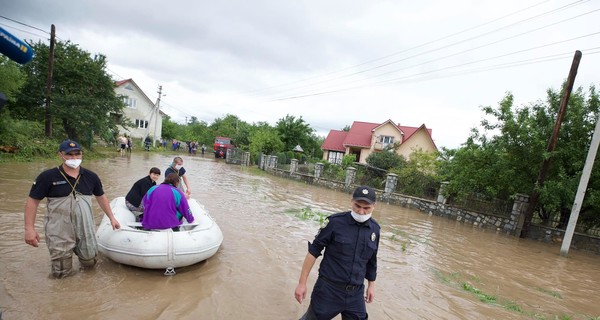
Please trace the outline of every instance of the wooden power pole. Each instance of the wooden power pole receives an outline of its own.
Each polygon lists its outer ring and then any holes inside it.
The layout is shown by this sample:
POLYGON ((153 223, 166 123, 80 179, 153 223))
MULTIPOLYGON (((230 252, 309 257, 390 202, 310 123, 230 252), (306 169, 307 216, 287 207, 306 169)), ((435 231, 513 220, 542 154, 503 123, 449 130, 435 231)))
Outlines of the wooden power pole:
POLYGON ((548 143, 547 149, 548 157, 544 159, 535 185, 531 195, 529 204, 525 213, 523 225, 520 235, 521 238, 525 238, 529 231, 534 211, 538 203, 540 194, 539 191, 543 186, 548 172, 552 156, 555 149, 560 129, 574 83, 582 53, 578 49, 574 56, 571 67, 564 90, 552 135, 548 143))
POLYGON ((48 62, 48 69, 46 90, 45 105, 45 134, 48 138, 52 136, 52 120, 50 110, 51 100, 52 80, 54 59, 55 41, 55 27, 52 23, 51 28, 51 32, 49 53, 48 62))

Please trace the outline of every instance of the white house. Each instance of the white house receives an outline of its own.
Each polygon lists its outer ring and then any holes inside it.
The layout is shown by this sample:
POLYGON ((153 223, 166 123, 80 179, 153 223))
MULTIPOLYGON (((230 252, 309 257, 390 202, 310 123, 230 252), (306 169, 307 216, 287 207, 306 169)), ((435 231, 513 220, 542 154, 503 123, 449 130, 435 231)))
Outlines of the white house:
POLYGON ((130 120, 135 126, 132 128, 119 126, 119 134, 129 136, 136 139, 145 139, 146 136, 150 136, 154 142, 162 137, 162 120, 165 115, 154 102, 150 100, 146 94, 142 91, 132 79, 117 81, 115 91, 116 94, 122 96, 126 105, 121 116, 130 120))

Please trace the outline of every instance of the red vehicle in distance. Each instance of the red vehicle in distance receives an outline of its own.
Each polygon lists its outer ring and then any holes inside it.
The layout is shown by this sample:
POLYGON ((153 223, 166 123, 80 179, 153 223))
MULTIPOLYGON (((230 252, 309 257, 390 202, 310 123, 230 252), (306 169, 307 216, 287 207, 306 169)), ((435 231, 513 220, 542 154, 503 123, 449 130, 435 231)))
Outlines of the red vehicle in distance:
POLYGON ((214 143, 213 149, 214 149, 215 158, 221 158, 225 159, 226 158, 227 150, 233 147, 233 145, 231 139, 226 137, 216 137, 214 143))

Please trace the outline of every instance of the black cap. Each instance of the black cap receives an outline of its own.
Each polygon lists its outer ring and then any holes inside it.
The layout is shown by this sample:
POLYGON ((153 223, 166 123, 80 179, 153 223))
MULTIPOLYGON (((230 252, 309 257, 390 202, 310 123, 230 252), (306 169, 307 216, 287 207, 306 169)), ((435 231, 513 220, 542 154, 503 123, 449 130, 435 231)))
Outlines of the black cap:
POLYGON ((81 151, 81 149, 80 145, 76 142, 72 140, 66 140, 62 142, 59 147, 59 152, 62 152, 67 153, 73 151, 81 151))
POLYGON ((362 200, 367 202, 371 204, 375 203, 377 199, 377 197, 376 193, 374 189, 368 186, 360 186, 355 189, 355 190, 353 194, 352 200, 358 201, 362 200))

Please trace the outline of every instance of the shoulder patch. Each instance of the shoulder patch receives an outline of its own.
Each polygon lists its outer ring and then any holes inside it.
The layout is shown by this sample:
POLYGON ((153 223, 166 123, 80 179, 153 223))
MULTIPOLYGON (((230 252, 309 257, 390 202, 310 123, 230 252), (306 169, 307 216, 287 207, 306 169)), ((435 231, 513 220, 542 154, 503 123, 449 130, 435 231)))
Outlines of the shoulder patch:
POLYGON ((333 214, 329 216, 328 215, 328 219, 340 217, 345 216, 343 215, 347 212, 340 212, 338 213, 333 214))

